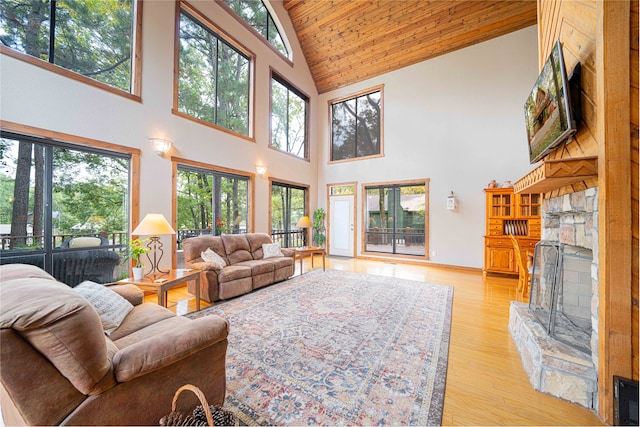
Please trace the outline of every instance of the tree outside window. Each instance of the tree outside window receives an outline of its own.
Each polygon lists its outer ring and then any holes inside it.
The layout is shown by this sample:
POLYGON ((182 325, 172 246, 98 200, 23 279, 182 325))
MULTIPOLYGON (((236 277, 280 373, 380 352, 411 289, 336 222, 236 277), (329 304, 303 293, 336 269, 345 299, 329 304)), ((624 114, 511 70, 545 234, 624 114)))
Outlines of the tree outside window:
POLYGON ((68 1, 64 0, 3 0, 0 4, 0 42, 11 49, 45 61, 127 92, 131 92, 134 43, 133 38, 135 2, 131 0, 68 1))
POLYGON ((382 120, 381 104, 382 96, 382 89, 378 89, 355 97, 331 102, 331 129, 332 133, 331 148, 331 161, 338 161, 357 158, 376 156, 381 154, 382 120))
POLYGON ((276 25, 274 20, 266 6, 261 0, 223 0, 235 13, 254 29, 278 51, 286 57, 290 57, 282 36, 276 25))
POLYGON ((271 79, 271 131, 272 133, 270 146, 302 158, 308 159, 307 140, 307 114, 308 98, 293 88, 281 78, 275 75, 271 79))
POLYGON ((182 10, 180 16, 179 66, 177 107, 179 111, 193 117, 246 136, 249 136, 249 98, 250 58, 224 39, 218 34, 186 11, 182 10))
POLYGON ((296 224, 301 217, 305 215, 306 209, 306 188, 283 183, 279 183, 273 182, 271 188, 271 235, 274 242, 280 242, 282 247, 298 247, 307 245, 307 230, 298 228, 296 224))
MULTIPOLYGON (((117 266, 120 262, 118 256, 128 237, 130 160, 128 156, 99 150, 82 149, 47 140, 3 132, 0 141, 1 166, 0 173, 0 196, 5 203, 0 203, 0 217, 1 237, 0 258, 2 263, 23 263, 36 265, 46 270, 59 280, 70 285, 82 279, 78 273, 93 273, 82 267, 81 261, 85 263, 92 262, 90 268, 99 269, 100 257, 91 255, 81 256, 76 248, 75 256, 63 253, 71 248, 64 244, 76 237, 97 237, 102 251, 114 251, 118 255, 107 257, 111 270, 107 276, 112 280, 122 274, 126 274, 126 267, 117 266), (109 261, 115 257, 115 263, 109 261)), ((96 249, 88 246, 87 250, 96 249)))
POLYGON ((177 217, 178 239, 179 243, 185 238, 205 234, 219 235, 224 234, 243 234, 248 232, 249 192, 249 177, 231 174, 179 165, 178 169, 177 190, 177 217))

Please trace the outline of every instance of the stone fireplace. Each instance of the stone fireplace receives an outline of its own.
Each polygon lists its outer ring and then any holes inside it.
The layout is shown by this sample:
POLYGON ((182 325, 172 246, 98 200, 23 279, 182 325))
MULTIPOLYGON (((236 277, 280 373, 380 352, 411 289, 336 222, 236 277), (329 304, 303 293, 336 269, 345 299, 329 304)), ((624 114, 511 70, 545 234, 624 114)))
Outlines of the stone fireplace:
POLYGON ((511 302, 509 328, 521 356, 524 368, 534 389, 538 390, 592 409, 597 403, 598 298, 599 270, 598 264, 597 187, 586 190, 544 200, 542 220, 542 238, 536 248, 530 294, 530 303, 511 302))

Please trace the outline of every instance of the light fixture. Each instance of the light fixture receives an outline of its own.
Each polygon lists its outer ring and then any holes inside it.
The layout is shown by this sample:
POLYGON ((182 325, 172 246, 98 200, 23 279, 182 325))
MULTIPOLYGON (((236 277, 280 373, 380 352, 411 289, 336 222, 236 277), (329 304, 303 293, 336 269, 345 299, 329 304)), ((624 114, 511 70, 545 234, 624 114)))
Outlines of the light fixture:
POLYGON ((267 167, 262 165, 256 165, 256 171, 257 175, 261 176, 261 177, 265 175, 267 170, 267 167))
POLYGON ((152 265, 151 270, 144 275, 149 275, 153 273, 154 280, 158 273, 168 274, 170 271, 164 271, 159 268, 159 263, 163 255, 163 245, 158 236, 161 235, 165 235, 176 234, 174 230, 162 214, 147 214, 140 223, 133 231, 131 235, 146 235, 151 236, 147 246, 153 254, 153 261, 148 253, 147 256, 152 265))
POLYGON ((162 156, 168 152, 171 148, 172 144, 172 141, 160 138, 148 138, 152 146, 153 151, 160 156, 162 156))
POLYGON ((305 215, 299 219, 296 225, 296 227, 300 228, 305 229, 305 231, 305 245, 308 240, 307 239, 308 232, 306 229, 308 229, 312 228, 312 223, 309 217, 305 215))

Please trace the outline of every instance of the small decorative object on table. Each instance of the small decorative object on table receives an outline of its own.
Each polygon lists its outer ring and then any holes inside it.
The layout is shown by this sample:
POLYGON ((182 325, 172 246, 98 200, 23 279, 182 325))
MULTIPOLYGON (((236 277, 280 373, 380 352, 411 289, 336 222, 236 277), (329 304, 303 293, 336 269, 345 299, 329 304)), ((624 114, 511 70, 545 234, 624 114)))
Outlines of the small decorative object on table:
POLYGON ((172 412, 159 420, 159 425, 164 426, 239 426, 239 420, 233 413, 220 407, 209 405, 202 391, 197 387, 190 384, 186 384, 178 389, 175 394, 172 403, 172 412), (184 390, 188 390, 196 394, 202 405, 196 407, 192 414, 183 414, 176 411, 178 397, 184 390))

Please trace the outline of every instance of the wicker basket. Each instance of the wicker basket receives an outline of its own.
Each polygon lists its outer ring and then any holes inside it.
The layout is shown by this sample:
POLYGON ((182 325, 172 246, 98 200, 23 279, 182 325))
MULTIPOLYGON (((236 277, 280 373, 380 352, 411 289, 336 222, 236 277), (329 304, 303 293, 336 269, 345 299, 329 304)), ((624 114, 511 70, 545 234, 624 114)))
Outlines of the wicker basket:
POLYGON ((206 400, 203 392, 197 387, 190 384, 186 384, 178 389, 175 394, 172 403, 172 412, 160 419, 159 424, 162 426, 203 426, 230 425, 239 426, 239 419, 231 412, 220 407, 210 406, 206 400), (202 405, 197 407, 192 414, 183 414, 176 411, 178 398, 184 390, 188 390, 196 394, 202 405), (197 416, 196 412, 204 413, 206 420, 201 416, 197 416))

